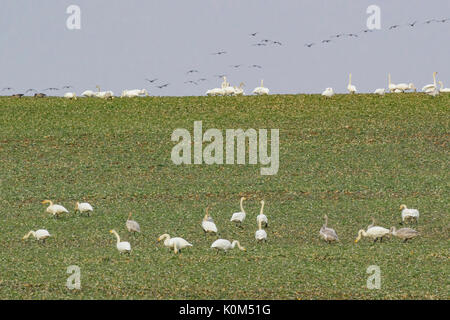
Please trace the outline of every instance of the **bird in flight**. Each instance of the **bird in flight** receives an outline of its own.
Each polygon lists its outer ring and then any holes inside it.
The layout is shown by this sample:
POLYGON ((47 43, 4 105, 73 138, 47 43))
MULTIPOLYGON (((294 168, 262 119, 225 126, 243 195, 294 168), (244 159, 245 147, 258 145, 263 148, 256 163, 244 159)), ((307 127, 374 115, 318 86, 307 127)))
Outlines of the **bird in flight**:
POLYGON ((315 44, 313 43, 308 43, 304 45, 309 48, 313 46, 315 44))
POLYGON ((322 40, 322 43, 328 43, 332 41, 327 39, 326 40, 322 40))
POLYGON ((7 90, 14 90, 14 88, 10 87, 6 87, 2 89, 2 91, 7 90))
POLYGON ((252 46, 266 46, 266 43, 255 43, 257 44, 253 44, 252 46))
POLYGON ((230 65, 230 67, 237 68, 238 68, 242 65, 240 64, 236 65, 230 65))
POLYGON ((347 35, 347 36, 352 37, 358 37, 358 35, 356 34, 350 33, 348 34, 347 35))
POLYGON ((49 87, 51 88, 47 88, 42 91, 49 91, 47 90, 55 91, 59 90, 59 88, 49 87))
POLYGON ((336 34, 338 35, 331 36, 331 38, 337 38, 341 37, 345 35, 346 34, 342 33, 340 34, 336 34))
POLYGON ((219 51, 211 54, 214 55, 220 55, 228 53, 225 51, 219 51))
POLYGON ((62 89, 66 89, 73 88, 72 86, 68 85, 64 86, 63 85, 62 89))
POLYGON ((415 22, 409 23, 407 24, 411 27, 414 27, 416 25, 417 21, 413 21, 415 22))
POLYGON ((255 33, 251 33, 250 36, 254 36, 253 37, 257 35, 259 33, 257 32, 253 32, 255 33))
POLYGON ((222 78, 226 76, 225 74, 218 74, 220 75, 215 75, 215 77, 222 78))
POLYGON ((370 29, 364 29, 366 30, 361 31, 365 33, 372 32, 374 31, 370 29))
POLYGON ((198 82, 205 81, 208 79, 204 78, 201 78, 196 81, 198 82))
POLYGON ((198 83, 194 81, 190 80, 189 81, 185 81, 184 83, 188 83, 198 85, 198 83))
POLYGON ((153 79, 150 79, 146 78, 145 80, 149 82, 150 83, 152 83, 158 80, 157 78, 153 79))
POLYGON ((271 43, 278 45, 280 45, 281 47, 282 43, 278 41, 274 41, 271 43))
POLYGON ((253 68, 257 68, 261 69, 262 67, 262 66, 254 64, 248 67, 253 68))
POLYGON ((168 86, 170 84, 168 83, 164 84, 159 86, 156 86, 160 89, 161 89, 168 86))
POLYGON ((430 24, 431 22, 435 22, 438 20, 432 19, 425 21, 426 24, 430 24))
POLYGON ((450 21, 450 18, 446 18, 446 19, 439 20, 439 22, 444 23, 448 21, 450 21))
POLYGON ((399 25, 393 25, 389 27, 389 30, 391 30, 399 27, 399 25))
POLYGON ((200 71, 193 69, 186 72, 188 74, 194 73, 198 73, 200 71))

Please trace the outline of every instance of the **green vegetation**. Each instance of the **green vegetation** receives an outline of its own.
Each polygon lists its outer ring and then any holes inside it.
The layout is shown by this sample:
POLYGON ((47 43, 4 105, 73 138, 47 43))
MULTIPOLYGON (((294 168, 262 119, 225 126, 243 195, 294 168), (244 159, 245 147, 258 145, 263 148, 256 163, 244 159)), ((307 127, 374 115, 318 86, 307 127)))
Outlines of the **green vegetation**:
POLYGON ((396 94, 383 97, 371 95, 338 95, 330 99, 314 95, 243 97, 159 97, 105 100, 89 98, 72 101, 56 98, 0 98, 0 215, 0 298, 5 299, 380 299, 449 299, 449 118, 450 94, 434 98, 421 94, 396 94), (203 129, 280 128, 280 166, 277 176, 260 176, 260 165, 174 165, 170 158, 172 146, 171 133, 176 128, 192 129, 196 120, 203 120, 203 129), (406 244, 395 238, 375 244, 367 239, 354 243, 358 230, 368 226, 371 215, 384 227, 399 226, 401 203, 420 210, 421 216, 417 229, 422 235, 406 244), (227 254, 217 254, 209 248, 216 236, 204 236, 200 223, 207 205, 223 239, 238 239, 247 251, 232 250, 227 254), (163 233, 183 237, 195 245, 176 255, 155 241, 163 233), (265 212, 269 219, 267 244, 256 244, 254 238, 260 198, 266 201, 265 212), (329 217, 329 225, 337 230, 342 242, 329 246, 317 237, 326 212, 329 217), (382 285, 380 290, 368 290, 366 270, 371 264, 381 267, 382 285), (81 290, 70 291, 66 287, 68 265, 78 265, 81 269, 81 290), (243 194, 250 199, 243 203, 248 215, 241 230, 229 222, 232 213, 239 210, 239 199, 243 194), (54 236, 44 244, 20 240, 28 231, 45 228, 54 236), (51 199, 69 209, 70 213, 56 220, 45 211, 44 199, 51 199), (116 228, 123 240, 131 242, 132 256, 120 255, 115 247, 115 238, 108 231, 116 228), (75 201, 89 201, 95 208, 90 218, 73 213, 75 201), (126 231, 125 222, 130 211, 141 226, 142 233, 134 236, 126 231))

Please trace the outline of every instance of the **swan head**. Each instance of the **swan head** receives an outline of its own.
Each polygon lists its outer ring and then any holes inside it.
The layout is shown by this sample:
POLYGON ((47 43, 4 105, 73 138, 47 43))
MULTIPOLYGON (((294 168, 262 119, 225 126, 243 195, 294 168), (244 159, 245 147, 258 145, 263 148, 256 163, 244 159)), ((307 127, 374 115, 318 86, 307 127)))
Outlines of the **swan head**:
POLYGON ((46 204, 47 203, 52 204, 52 201, 50 200, 44 200, 40 203, 42 204, 46 204))
POLYGON ((169 234, 164 234, 160 236, 157 240, 159 242, 163 240, 163 239, 170 238, 169 234))
POLYGON ((365 231, 361 229, 361 230, 358 231, 358 236, 355 240, 354 242, 357 243, 358 243, 358 242, 361 238, 361 237, 364 232, 365 231))
POLYGON ((407 208, 406 205, 402 204, 399 209, 400 210, 406 209, 407 208))
POLYGON ((79 202, 77 201, 75 205, 74 211, 75 209, 75 211, 78 210, 79 206, 79 202))

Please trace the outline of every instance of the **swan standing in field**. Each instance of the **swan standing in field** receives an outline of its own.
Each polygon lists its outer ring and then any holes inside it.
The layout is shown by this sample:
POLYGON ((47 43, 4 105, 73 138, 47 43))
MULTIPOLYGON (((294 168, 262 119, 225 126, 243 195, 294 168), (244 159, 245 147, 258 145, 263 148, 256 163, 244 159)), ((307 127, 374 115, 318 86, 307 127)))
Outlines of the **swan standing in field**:
POLYGON ((267 232, 263 229, 262 228, 262 223, 261 219, 258 223, 258 229, 255 233, 255 238, 258 242, 261 241, 267 241, 267 232))
POLYGON ((159 242, 164 239, 164 245, 174 250, 175 254, 176 254, 186 247, 191 247, 192 245, 184 239, 179 237, 171 238, 169 234, 163 234, 158 238, 158 242, 159 242))
POLYGON ((100 91, 100 86, 97 85, 96 87, 98 90, 98 92, 95 92, 94 95, 96 97, 106 99, 112 99, 114 95, 115 94, 111 91, 100 91))
POLYGON ((381 243, 383 238, 383 237, 388 236, 386 235, 390 234, 390 230, 382 227, 377 226, 373 226, 366 231, 362 229, 358 231, 358 236, 354 243, 356 243, 360 240, 362 236, 367 237, 374 239, 374 242, 376 242, 379 238, 381 243))
POLYGON ((206 208, 206 213, 202 221, 202 229, 203 229, 205 233, 217 233, 217 228, 215 224, 212 220, 208 213, 209 207, 206 208))
POLYGON ((408 222, 410 220, 415 220, 416 223, 418 223, 419 217, 419 211, 416 209, 410 209, 405 206, 407 205, 402 204, 400 207, 402 220, 401 224, 408 222))
POLYGON ((407 90, 412 90, 417 91, 417 90, 413 83, 405 84, 407 83, 401 83, 396 85, 396 90, 400 90, 402 92, 409 91, 407 90))
POLYGON ((68 99, 72 99, 76 100, 77 98, 75 93, 73 92, 68 92, 64 94, 64 98, 68 99))
POLYGON ((347 87, 347 91, 348 90, 350 94, 355 94, 357 92, 356 88, 351 82, 352 78, 352 74, 350 72, 349 77, 349 82, 347 87))
POLYGON ((409 228, 402 228, 398 230, 397 231, 395 227, 391 227, 390 231, 392 235, 401 239, 405 242, 418 236, 419 234, 419 232, 413 229, 409 228))
POLYGON ((325 224, 320 228, 319 233, 320 237, 324 240, 329 243, 337 241, 339 241, 338 236, 335 230, 331 228, 327 227, 328 222, 328 218, 326 214, 324 217, 325 221, 325 224))
POLYGON ((244 91, 243 88, 245 85, 242 81, 239 86, 240 87, 234 87, 234 95, 239 96, 240 96, 244 95, 244 91))
POLYGON ((110 230, 110 233, 114 234, 116 236, 117 242, 116 246, 118 250, 121 253, 125 253, 123 252, 130 254, 131 252, 131 246, 129 242, 123 241, 121 243, 120 238, 120 237, 116 231, 114 230, 110 230))
POLYGON ((391 93, 395 91, 396 87, 396 85, 391 82, 391 75, 389 72, 388 77, 388 88, 390 93, 391 91, 391 93))
POLYGON ((440 87, 439 92, 442 93, 450 93, 450 88, 444 88, 443 82, 441 81, 439 81, 440 87))
POLYGON ((244 220, 246 216, 245 209, 244 211, 243 205, 243 201, 247 199, 245 197, 241 197, 240 202, 240 207, 241 211, 239 212, 233 213, 232 217, 231 217, 230 221, 234 222, 242 228, 242 223, 244 220))
POLYGON ((263 79, 262 78, 260 86, 255 88, 253 91, 253 94, 258 95, 268 95, 269 93, 269 89, 265 87, 264 87, 263 83, 263 79))
POLYGON ((131 221, 131 217, 132 213, 130 211, 128 218, 126 222, 126 227, 129 232, 140 232, 140 227, 138 223, 136 221, 132 220, 131 221))
POLYGON ((436 78, 437 72, 433 72, 433 84, 429 84, 424 86, 422 89, 423 92, 428 93, 435 91, 435 90, 437 87, 436 78))
POLYGON ((223 250, 225 254, 228 250, 233 249, 237 245, 240 250, 245 251, 246 251, 246 249, 240 245, 239 241, 235 240, 231 243, 229 240, 223 239, 218 239, 212 243, 211 248, 214 248, 218 250, 223 250))
POLYGON ((381 95, 385 95, 385 89, 383 88, 379 88, 375 90, 374 93, 374 94, 381 95))
POLYGON ((53 216, 57 218, 59 215, 60 214, 64 213, 68 213, 68 210, 64 207, 62 205, 56 204, 52 204, 54 203, 50 200, 45 200, 40 203, 44 204, 49 203, 49 205, 46 210, 46 212, 53 214, 53 216))
POLYGON ((334 92, 332 88, 330 87, 326 88, 321 94, 323 96, 328 97, 332 97, 334 94, 334 92))
POLYGON ((83 203, 76 202, 76 203, 74 211, 79 211, 80 213, 87 212, 88 217, 93 210, 93 207, 88 203, 87 202, 83 203))
POLYGON ((31 231, 25 235, 22 239, 23 240, 24 240, 28 239, 31 235, 35 237, 37 241, 42 240, 44 243, 46 239, 51 236, 47 230, 43 229, 38 229, 40 230, 32 231, 31 231))
POLYGON ((268 227, 268 220, 267 216, 263 213, 264 205, 265 204, 264 200, 261 200, 261 206, 260 213, 257 217, 256 219, 258 224, 261 222, 263 225, 264 223, 264 227, 268 227))
POLYGON ((95 96, 95 92, 91 90, 88 90, 84 91, 81 95, 85 97, 93 97, 95 96))

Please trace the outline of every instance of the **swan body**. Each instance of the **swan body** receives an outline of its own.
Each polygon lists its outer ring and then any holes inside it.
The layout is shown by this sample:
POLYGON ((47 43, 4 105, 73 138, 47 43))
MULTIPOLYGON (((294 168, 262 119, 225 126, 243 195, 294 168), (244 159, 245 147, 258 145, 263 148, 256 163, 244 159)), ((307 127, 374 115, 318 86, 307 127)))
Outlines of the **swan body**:
POLYGON ((222 89, 224 88, 213 88, 215 89, 211 89, 206 92, 206 95, 211 96, 221 96, 225 94, 224 90, 222 89))
POLYGON ((164 245, 174 250, 175 254, 176 254, 186 247, 190 247, 193 245, 184 239, 179 237, 171 238, 169 234, 163 234, 158 238, 158 242, 162 240, 164 240, 164 245))
POLYGON ((87 212, 88 216, 93 210, 93 207, 88 203, 86 202, 82 203, 76 202, 75 208, 74 211, 79 211, 80 213, 87 212))
POLYGON ((124 241, 120 241, 120 237, 116 231, 114 230, 110 230, 110 233, 114 234, 116 237, 117 241, 116 246, 119 252, 122 253, 130 253, 131 251, 131 246, 129 242, 124 241))
POLYGON ((381 95, 385 95, 385 89, 383 88, 379 88, 375 90, 374 93, 375 94, 381 95))
POLYGON ((240 87, 234 87, 234 95, 239 96, 240 96, 244 95, 244 91, 243 86, 245 86, 245 84, 241 82, 239 86, 240 87))
POLYGON ((401 91, 402 92, 409 91, 407 90, 412 90, 416 91, 416 88, 413 83, 405 84, 407 83, 401 83, 396 85, 396 89, 401 91))
POLYGON ((123 90, 122 93, 121 97, 137 97, 142 95, 149 96, 149 95, 146 89, 134 89, 132 90, 123 90))
POLYGON ((60 213, 61 214, 64 213, 68 213, 68 210, 64 207, 62 205, 54 204, 53 203, 51 200, 45 200, 40 203, 44 204, 48 203, 49 205, 46 210, 46 212, 53 214, 54 217, 58 217, 60 213))
POLYGON ((131 217, 132 213, 130 211, 128 218, 126 222, 126 227, 129 232, 140 232, 140 226, 136 221, 132 220, 131 221, 131 217))
POLYGON ((258 241, 267 241, 267 232, 263 229, 262 228, 262 223, 260 220, 258 223, 258 229, 255 233, 255 239, 258 241))
POLYGON ((444 88, 443 86, 443 82, 441 81, 439 81, 440 87, 439 92, 442 93, 450 93, 450 88, 444 88))
POLYGON ((268 225, 268 220, 267 216, 263 213, 264 205, 264 200, 261 200, 261 205, 260 214, 259 214, 256 219, 258 224, 260 223, 265 225, 263 226, 267 227, 268 225))
POLYGON ((45 242, 45 238, 46 239, 51 236, 47 230, 43 229, 38 229, 40 230, 32 231, 31 231, 22 238, 22 240, 24 240, 28 239, 31 235, 35 237, 37 241, 42 240, 45 242))
POLYGON ((211 248, 214 248, 218 250, 222 250, 226 253, 228 250, 233 249, 237 245, 240 250, 245 251, 246 251, 246 249, 240 245, 239 241, 235 240, 232 242, 228 241, 230 240, 222 239, 218 239, 212 243, 211 248))
POLYGON ((91 90, 88 90, 84 91, 81 95, 85 97, 93 97, 95 96, 95 92, 91 90))
POLYGON ((405 242, 418 236, 419 236, 419 232, 413 229, 409 228, 402 228, 398 230, 397 231, 395 227, 391 227, 390 231, 392 235, 393 235, 401 239, 405 242))
POLYGON ((265 87, 264 88, 263 81, 262 79, 261 82, 261 83, 259 87, 257 87, 253 90, 253 94, 258 95, 268 95, 269 93, 269 89, 265 87))
POLYGON ((335 230, 331 228, 327 227, 328 222, 328 218, 327 215, 324 216, 325 220, 325 224, 320 228, 319 232, 320 238, 321 238, 327 242, 329 243, 337 241, 339 241, 338 236, 335 230))
POLYGON ((108 99, 113 97, 114 95, 115 94, 111 91, 100 91, 95 93, 95 97, 101 98, 104 99, 108 99))
POLYGON ((373 238, 375 243, 379 238, 382 242, 382 238, 387 235, 390 234, 390 230, 382 227, 377 226, 373 226, 366 231, 362 229, 358 231, 358 236, 354 243, 356 243, 360 240, 362 236, 367 237, 373 238))
POLYGON ((431 92, 435 90, 437 86, 436 79, 437 72, 433 72, 433 80, 434 80, 433 84, 429 84, 424 86, 422 89, 422 91, 428 93, 426 92, 431 92))
POLYGON ((241 197, 240 202, 240 207, 241 211, 239 212, 233 213, 232 217, 231 217, 230 221, 234 222, 240 225, 241 225, 244 220, 246 216, 245 210, 244 210, 243 206, 243 202, 246 198, 245 197, 241 197))
POLYGON ((410 209, 406 207, 407 206, 403 204, 400 206, 402 221, 402 223, 406 222, 409 220, 415 220, 416 224, 418 222, 419 218, 420 215, 418 210, 416 209, 410 209))
POLYGON ((330 87, 326 88, 321 94, 323 96, 328 97, 332 97, 334 94, 334 92, 332 88, 330 87))
POLYGON ((64 98, 69 99, 75 99, 76 101, 77 97, 76 99, 76 94, 73 92, 68 92, 64 94, 64 98))
POLYGON ((351 84, 352 75, 350 72, 349 77, 349 82, 347 87, 347 91, 348 90, 350 94, 355 94, 357 91, 355 86, 351 84))
POLYGON ((217 228, 211 217, 210 217, 208 212, 209 208, 206 208, 206 213, 203 220, 202 221, 202 227, 205 233, 217 233, 217 228))

